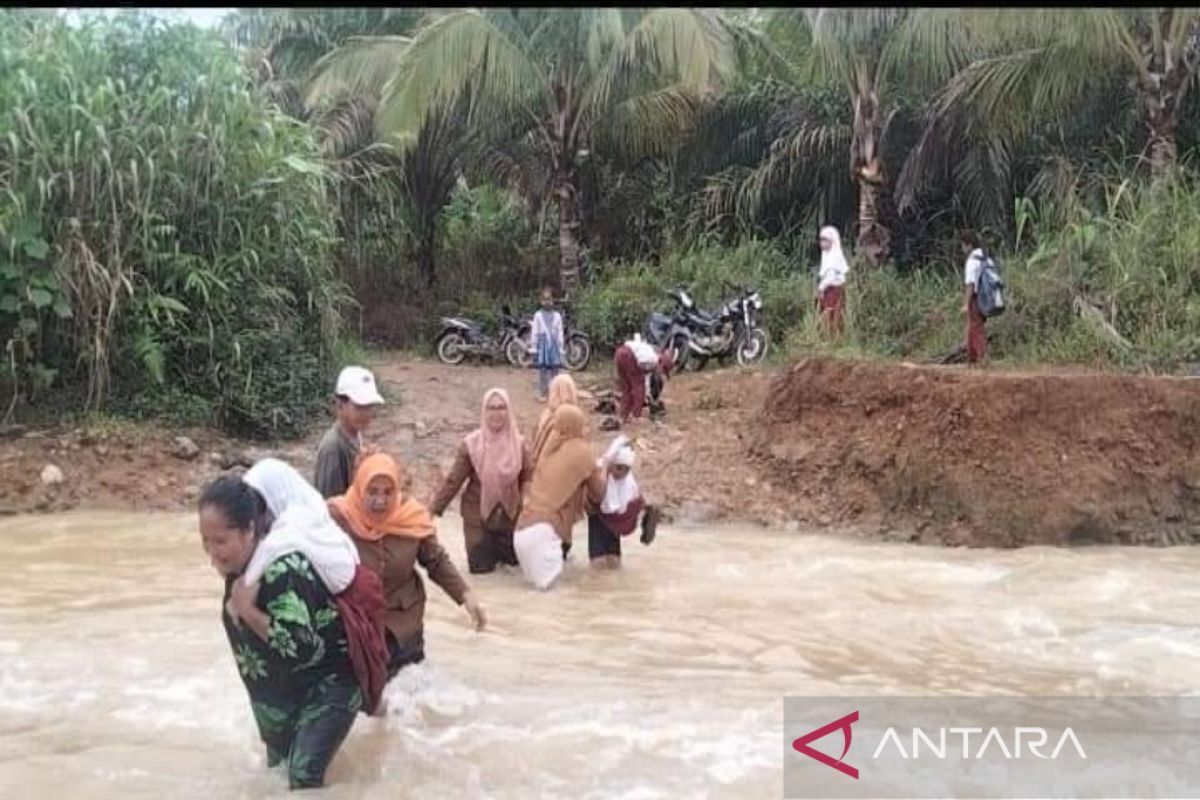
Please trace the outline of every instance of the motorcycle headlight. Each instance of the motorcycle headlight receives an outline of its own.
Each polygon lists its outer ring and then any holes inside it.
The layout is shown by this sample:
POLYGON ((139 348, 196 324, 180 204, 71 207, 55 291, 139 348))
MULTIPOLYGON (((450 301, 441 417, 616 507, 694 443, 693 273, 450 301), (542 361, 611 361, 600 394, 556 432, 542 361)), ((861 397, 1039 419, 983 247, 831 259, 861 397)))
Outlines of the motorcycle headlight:
POLYGON ((756 310, 761 310, 763 306, 763 302, 758 294, 756 294, 751 297, 751 301, 753 306, 756 310))

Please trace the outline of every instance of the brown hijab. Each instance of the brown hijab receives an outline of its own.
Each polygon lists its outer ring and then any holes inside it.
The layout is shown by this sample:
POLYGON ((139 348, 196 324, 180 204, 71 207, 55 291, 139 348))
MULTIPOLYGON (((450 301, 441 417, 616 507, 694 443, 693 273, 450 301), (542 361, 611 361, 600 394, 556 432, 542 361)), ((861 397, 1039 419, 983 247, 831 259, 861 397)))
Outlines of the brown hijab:
POLYGON ((532 516, 556 516, 563 508, 571 508, 573 521, 583 516, 585 500, 585 483, 596 469, 596 458, 584 435, 585 417, 581 409, 573 405, 562 405, 555 411, 547 429, 546 440, 540 461, 536 464, 525 505, 532 516))
POLYGON ((549 386, 547 406, 540 416, 532 450, 533 464, 537 464, 543 454, 550 432, 551 423, 555 413, 559 408, 565 405, 579 407, 578 390, 573 378, 568 374, 562 373, 553 378, 549 386))

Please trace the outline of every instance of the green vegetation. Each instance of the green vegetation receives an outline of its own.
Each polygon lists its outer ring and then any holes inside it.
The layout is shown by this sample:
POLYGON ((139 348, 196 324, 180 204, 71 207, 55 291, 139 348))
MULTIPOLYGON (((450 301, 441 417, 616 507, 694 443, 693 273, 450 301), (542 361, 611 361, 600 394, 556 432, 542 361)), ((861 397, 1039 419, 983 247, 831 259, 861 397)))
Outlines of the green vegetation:
POLYGON ((344 328, 373 341, 407 346, 428 343, 440 313, 492 315, 503 301, 527 311, 543 283, 569 291, 582 326, 604 345, 641 328, 649 311, 669 308, 663 289, 685 282, 705 307, 724 299, 723 281, 752 284, 763 293, 775 353, 837 352, 912 359, 939 359, 962 342, 960 230, 978 228, 1000 255, 1013 302, 991 326, 993 358, 1023 363, 1082 363, 1120 369, 1167 371, 1200 359, 1200 192, 1192 166, 1200 141, 1200 107, 1190 89, 1200 71, 1200 12, 1189 9, 1076 10, 860 9, 707 10, 661 9, 239 9, 219 34, 127 14, 74 25, 46 11, 0 11, 0 332, 4 417, 75 410, 170 417, 260 435, 295 435, 323 404, 334 369, 357 353, 344 328), (814 314, 815 232, 822 223, 838 225, 853 261, 846 337, 830 342, 814 314))
POLYGON ((0 338, 5 341, 14 398, 36 406, 63 399, 46 391, 53 383, 77 392, 62 405, 98 409, 111 402, 135 412, 163 412, 248 433, 296 432, 328 392, 331 357, 345 295, 329 257, 334 220, 311 131, 285 118, 254 93, 229 49, 217 36, 132 16, 72 27, 58 20, 7 11, 0 32, 0 161, 4 195, 0 218, 0 338))

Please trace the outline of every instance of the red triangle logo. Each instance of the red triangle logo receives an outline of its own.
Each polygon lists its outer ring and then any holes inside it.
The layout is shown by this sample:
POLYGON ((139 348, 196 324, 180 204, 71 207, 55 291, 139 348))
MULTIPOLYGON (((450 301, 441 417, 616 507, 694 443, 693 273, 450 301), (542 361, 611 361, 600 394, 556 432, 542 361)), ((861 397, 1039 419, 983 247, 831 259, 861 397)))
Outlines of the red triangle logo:
POLYGON ((859 778, 859 770, 843 762, 851 744, 852 735, 851 725, 859 719, 859 712, 855 711, 844 717, 812 731, 793 741, 792 746, 796 751, 845 774, 856 780, 859 778), (844 733, 844 746, 842 754, 836 759, 807 746, 811 743, 839 729, 844 733))

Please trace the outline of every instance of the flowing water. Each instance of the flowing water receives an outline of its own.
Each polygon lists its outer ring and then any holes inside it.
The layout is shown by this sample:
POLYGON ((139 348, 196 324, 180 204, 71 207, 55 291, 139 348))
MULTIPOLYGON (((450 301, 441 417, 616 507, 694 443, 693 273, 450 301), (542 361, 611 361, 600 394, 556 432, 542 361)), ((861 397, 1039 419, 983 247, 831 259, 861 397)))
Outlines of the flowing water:
MULTIPOLYGON (((512 571, 472 579, 492 619, 481 635, 436 587, 430 587, 426 663, 405 671, 388 688, 389 716, 358 721, 329 772, 327 798, 765 798, 782 796, 782 698, 789 694, 1193 694, 1199 690, 1200 548, 983 551, 929 549, 739 528, 663 530, 652 548, 628 543, 623 571, 596 575, 586 568, 584 540, 556 590, 542 596, 524 588, 512 571)), ((193 516, 88 514, 0 520, 0 562, 9 570, 0 597, 0 797, 155 798, 258 798, 287 796, 285 776, 266 769, 244 692, 219 623, 221 584, 201 551, 193 516)), ((461 532, 448 520, 440 537, 461 564, 461 532)))

